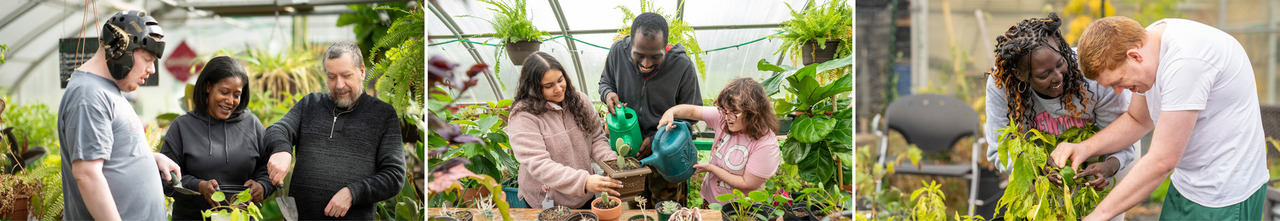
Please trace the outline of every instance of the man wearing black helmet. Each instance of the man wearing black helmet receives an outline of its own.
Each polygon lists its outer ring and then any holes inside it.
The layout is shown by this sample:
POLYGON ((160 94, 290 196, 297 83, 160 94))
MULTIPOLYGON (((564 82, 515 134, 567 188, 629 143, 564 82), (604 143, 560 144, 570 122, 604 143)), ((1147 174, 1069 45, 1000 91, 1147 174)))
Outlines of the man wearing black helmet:
POLYGON ((64 211, 64 220, 167 220, 161 182, 171 180, 170 171, 182 176, 178 165, 163 155, 151 152, 146 142, 141 121, 122 93, 135 91, 155 70, 154 63, 162 55, 164 48, 163 35, 157 21, 140 11, 128 11, 115 14, 103 24, 99 39, 101 47, 92 58, 76 69, 70 78, 59 107, 58 132, 61 150, 62 168, 64 211))

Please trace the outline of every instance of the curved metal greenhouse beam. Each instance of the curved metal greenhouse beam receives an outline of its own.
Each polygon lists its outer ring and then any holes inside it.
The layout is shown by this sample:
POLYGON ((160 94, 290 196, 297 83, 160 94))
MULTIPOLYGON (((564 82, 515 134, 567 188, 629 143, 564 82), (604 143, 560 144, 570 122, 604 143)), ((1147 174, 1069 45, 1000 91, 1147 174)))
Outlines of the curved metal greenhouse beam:
MULTIPOLYGON (((432 0, 429 7, 432 12, 435 15, 445 23, 447 27, 454 36, 459 39, 463 39, 460 32, 460 29, 447 13, 442 9, 432 0)), ((485 74, 486 77, 496 98, 500 100, 504 99, 502 94, 494 78, 493 74, 485 74)), ((473 58, 478 63, 485 63, 480 55, 472 45, 468 44, 463 44, 473 58)))
POLYGON ((549 4, 551 5, 553 12, 560 27, 565 36, 569 37, 570 40, 566 40, 567 46, 577 73, 580 91, 589 94, 593 93, 588 92, 586 86, 585 77, 579 56, 579 51, 576 46, 576 44, 572 39, 572 34, 570 34, 568 24, 558 0, 549 0, 549 4))

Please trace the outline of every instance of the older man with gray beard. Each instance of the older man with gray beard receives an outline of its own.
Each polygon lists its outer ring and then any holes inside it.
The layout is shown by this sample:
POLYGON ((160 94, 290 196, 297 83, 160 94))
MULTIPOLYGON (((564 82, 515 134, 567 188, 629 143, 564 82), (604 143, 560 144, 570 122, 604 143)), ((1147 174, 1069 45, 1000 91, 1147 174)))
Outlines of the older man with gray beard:
POLYGON ((273 152, 268 163, 268 171, 274 184, 281 185, 295 154, 297 158, 288 195, 296 198, 298 215, 301 220, 340 219, 373 220, 375 216, 375 203, 395 196, 402 187, 405 175, 400 120, 392 106, 364 93, 364 80, 366 75, 359 48, 352 43, 340 42, 332 45, 324 53, 323 64, 330 93, 312 93, 304 97, 281 119, 267 128, 264 142, 273 152))

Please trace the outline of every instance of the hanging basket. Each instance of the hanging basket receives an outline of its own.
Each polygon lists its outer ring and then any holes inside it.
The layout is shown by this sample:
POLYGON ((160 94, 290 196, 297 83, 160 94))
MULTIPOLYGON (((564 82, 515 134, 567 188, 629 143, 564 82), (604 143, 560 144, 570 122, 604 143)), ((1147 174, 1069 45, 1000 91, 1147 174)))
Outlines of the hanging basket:
POLYGON ((511 61, 517 66, 522 65, 528 56, 535 52, 539 50, 541 41, 533 40, 529 40, 527 39, 514 42, 505 43, 505 48, 511 61))
POLYGON ((825 41, 825 48, 819 48, 816 41, 808 41, 803 44, 802 53, 803 61, 803 65, 807 65, 829 61, 834 59, 834 55, 840 42, 840 39, 829 39, 825 41))

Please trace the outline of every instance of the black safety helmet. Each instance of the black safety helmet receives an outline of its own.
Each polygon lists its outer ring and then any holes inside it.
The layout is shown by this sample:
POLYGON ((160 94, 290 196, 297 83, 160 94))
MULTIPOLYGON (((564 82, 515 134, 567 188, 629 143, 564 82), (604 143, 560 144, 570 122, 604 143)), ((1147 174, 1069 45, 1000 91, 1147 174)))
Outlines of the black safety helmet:
POLYGON ((131 10, 117 13, 106 21, 101 31, 100 43, 105 49, 108 68, 112 77, 117 80, 124 79, 131 70, 134 63, 133 50, 140 48, 152 53, 157 59, 161 57, 166 43, 162 41, 164 35, 157 21, 142 11, 131 10))

